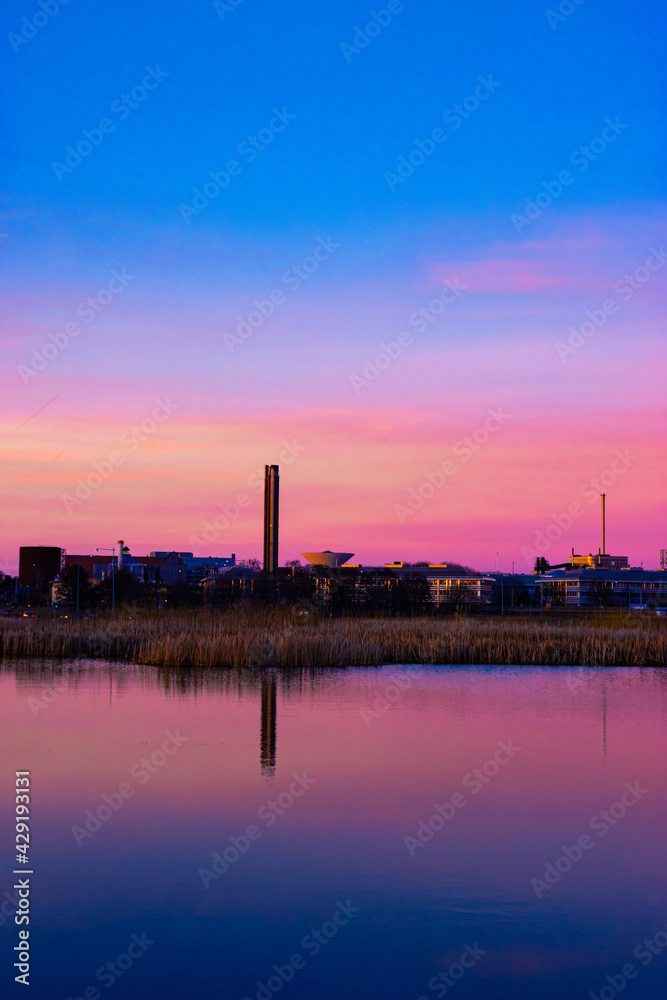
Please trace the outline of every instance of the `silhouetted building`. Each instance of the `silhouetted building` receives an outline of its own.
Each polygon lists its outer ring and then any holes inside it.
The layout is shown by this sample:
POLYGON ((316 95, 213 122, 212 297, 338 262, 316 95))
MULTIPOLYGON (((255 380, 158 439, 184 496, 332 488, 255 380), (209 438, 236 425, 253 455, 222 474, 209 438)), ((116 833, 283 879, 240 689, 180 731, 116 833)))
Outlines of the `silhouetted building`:
POLYGON ((19 577, 18 582, 19 586, 27 586, 35 590, 39 590, 51 584, 60 572, 63 554, 60 547, 46 546, 20 546, 19 551, 19 577))
POLYGON ((128 546, 119 542, 118 554, 76 555, 66 555, 64 559, 65 568, 78 565, 87 572, 92 583, 97 583, 112 576, 122 570, 133 575, 140 583, 170 586, 186 581, 187 576, 184 562, 178 553, 173 552, 162 555, 140 556, 133 556, 128 546))
POLYGON ((175 555, 181 559, 185 566, 188 583, 199 583, 206 578, 216 575, 236 565, 235 555, 233 552, 230 557, 215 557, 211 556, 205 557, 196 556, 191 552, 181 552, 171 553, 167 551, 151 551, 150 557, 166 558, 171 555, 175 555))
POLYGON ((279 467, 275 465, 265 467, 264 520, 264 540, 263 567, 266 572, 274 573, 278 567, 279 506, 279 467))
POLYGON ((88 575, 92 583, 97 583, 110 576, 112 571, 115 571, 117 561, 116 556, 109 554, 86 555, 66 554, 64 561, 65 569, 79 565, 88 575))

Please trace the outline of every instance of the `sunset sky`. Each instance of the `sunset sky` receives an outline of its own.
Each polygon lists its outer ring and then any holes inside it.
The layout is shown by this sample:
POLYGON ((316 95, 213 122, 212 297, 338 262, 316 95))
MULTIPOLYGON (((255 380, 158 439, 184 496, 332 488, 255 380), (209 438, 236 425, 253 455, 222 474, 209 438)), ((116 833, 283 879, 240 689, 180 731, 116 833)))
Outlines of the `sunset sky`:
POLYGON ((16 572, 19 544, 58 544, 73 553, 111 546, 122 537, 137 555, 155 549, 191 550, 222 511, 199 554, 261 556, 262 500, 256 475, 266 462, 281 464, 281 562, 320 548, 355 552, 354 562, 458 561, 483 569, 530 571, 536 537, 559 521, 563 532, 543 552, 552 563, 599 548, 599 492, 607 491, 607 550, 654 569, 664 546, 664 327, 667 250, 661 8, 652 0, 634 9, 617 1, 563 3, 558 17, 536 0, 456 5, 428 0, 367 4, 353 0, 274 4, 264 1, 84 5, 72 0, 36 28, 21 20, 41 8, 11 0, 2 12, 6 109, 0 215, 3 302, 0 437, 2 508, 0 570, 16 572))

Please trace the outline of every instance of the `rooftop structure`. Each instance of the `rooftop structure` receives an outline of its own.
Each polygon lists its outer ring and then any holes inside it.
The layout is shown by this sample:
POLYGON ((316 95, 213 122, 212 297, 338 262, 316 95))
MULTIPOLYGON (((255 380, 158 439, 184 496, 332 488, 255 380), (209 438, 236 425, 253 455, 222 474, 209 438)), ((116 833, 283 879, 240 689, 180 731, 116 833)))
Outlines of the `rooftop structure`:
POLYGON ((355 553, 339 553, 326 550, 322 552, 300 553, 311 565, 320 566, 324 566, 330 568, 339 568, 351 558, 355 553))
POLYGON ((600 497, 601 501, 601 546, 597 554, 591 553, 587 555, 576 554, 573 547, 569 561, 565 563, 550 565, 544 557, 537 557, 534 573, 544 573, 556 569, 594 568, 611 570, 629 568, 629 561, 627 556, 611 555, 606 552, 606 494, 602 493, 600 497))
POLYGON ((570 560, 570 566, 573 568, 586 567, 591 568, 612 569, 627 568, 629 564, 628 556, 611 556, 600 553, 596 554, 590 553, 586 555, 575 554, 573 548, 570 560))

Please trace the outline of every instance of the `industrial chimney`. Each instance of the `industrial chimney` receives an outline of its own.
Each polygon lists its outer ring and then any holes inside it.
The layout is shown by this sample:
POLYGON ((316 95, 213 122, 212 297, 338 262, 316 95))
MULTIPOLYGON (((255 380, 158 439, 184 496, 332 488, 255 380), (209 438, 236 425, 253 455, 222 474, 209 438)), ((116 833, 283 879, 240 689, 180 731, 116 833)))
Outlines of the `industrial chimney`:
POLYGON ((119 539, 117 543, 118 547, 118 551, 117 570, 120 571, 123 567, 123 557, 124 541, 119 539))
POLYGON ((276 464, 271 466, 265 465, 264 521, 264 540, 263 567, 266 572, 274 573, 278 567, 279 502, 279 468, 276 464))
POLYGON ((601 546, 602 544, 601 552, 602 556, 606 554, 606 550, 605 546, 606 542, 605 535, 606 534, 605 527, 605 503, 606 495, 604 492, 601 496, 601 546))

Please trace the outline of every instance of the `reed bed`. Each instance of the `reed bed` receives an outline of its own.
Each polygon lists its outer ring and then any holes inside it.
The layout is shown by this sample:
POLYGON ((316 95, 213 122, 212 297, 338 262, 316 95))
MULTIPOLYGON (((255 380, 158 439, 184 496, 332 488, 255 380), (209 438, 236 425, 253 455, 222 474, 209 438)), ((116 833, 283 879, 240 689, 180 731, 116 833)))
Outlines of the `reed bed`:
POLYGON ((665 621, 627 617, 544 620, 482 618, 342 619, 295 617, 286 609, 200 613, 196 612, 146 613, 94 619, 10 619, 0 622, 0 658, 92 658, 166 667, 341 667, 392 664, 459 664, 610 666, 665 666, 667 662, 667 630, 665 621))

